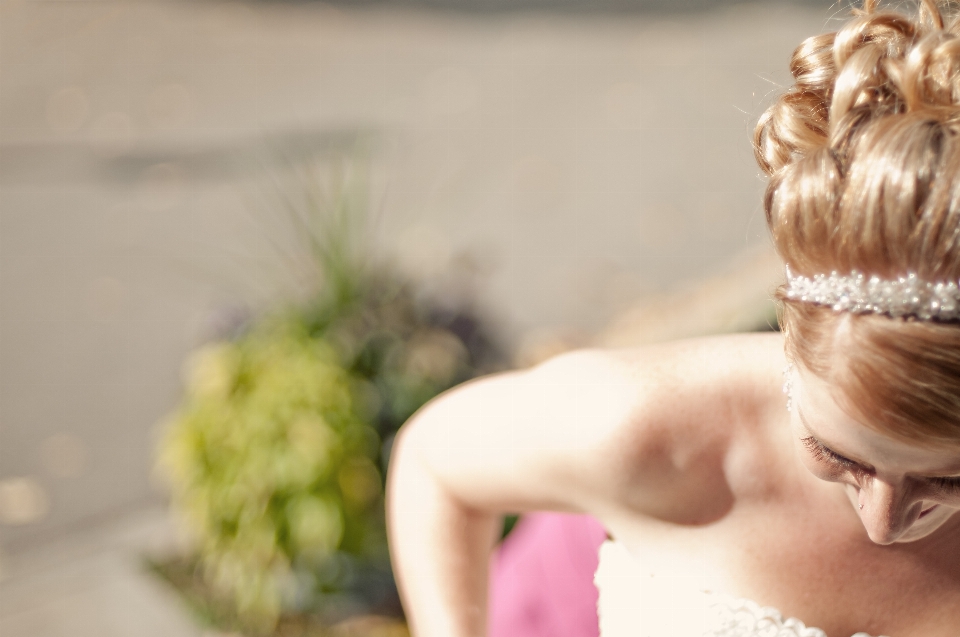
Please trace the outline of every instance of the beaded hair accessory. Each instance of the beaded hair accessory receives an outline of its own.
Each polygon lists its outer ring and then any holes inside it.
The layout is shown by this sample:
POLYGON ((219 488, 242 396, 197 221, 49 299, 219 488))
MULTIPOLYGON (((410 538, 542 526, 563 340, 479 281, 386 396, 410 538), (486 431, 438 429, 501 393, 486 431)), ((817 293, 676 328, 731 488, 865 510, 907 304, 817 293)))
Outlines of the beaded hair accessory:
POLYGON ((787 411, 792 411, 793 401, 793 379, 794 363, 790 362, 784 368, 782 372, 783 376, 782 392, 786 395, 786 402, 785 406, 787 411))
POLYGON ((828 275, 820 274, 810 277, 793 274, 788 264, 786 268, 786 298, 794 300, 829 306, 838 311, 846 311, 859 314, 868 313, 882 314, 897 318, 915 317, 921 320, 960 321, 960 286, 954 281, 932 283, 920 279, 913 273, 894 279, 882 279, 876 276, 869 277, 855 270, 848 275, 841 275, 834 271, 828 275))

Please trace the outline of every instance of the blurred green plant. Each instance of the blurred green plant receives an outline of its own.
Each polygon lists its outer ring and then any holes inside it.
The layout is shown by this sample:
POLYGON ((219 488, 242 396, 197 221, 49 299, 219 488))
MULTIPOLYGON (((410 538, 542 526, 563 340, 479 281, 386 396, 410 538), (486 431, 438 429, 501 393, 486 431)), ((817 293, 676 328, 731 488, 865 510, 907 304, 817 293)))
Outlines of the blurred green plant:
POLYGON ((232 595, 239 618, 258 630, 270 629, 283 608, 302 595, 295 576, 306 567, 322 567, 338 550, 361 558, 382 552, 383 540, 380 508, 381 480, 375 461, 380 448, 377 432, 358 418, 351 390, 352 379, 323 340, 311 338, 293 322, 266 323, 234 342, 213 344, 196 351, 187 365, 187 394, 162 444, 160 461, 170 477, 174 502, 195 533, 203 577, 222 596, 232 595))
POLYGON ((188 594, 207 620, 225 629, 264 635, 275 630, 281 617, 309 614, 328 624, 358 612, 399 612, 387 551, 382 494, 392 438, 399 426, 430 398, 465 379, 502 367, 506 359, 474 312, 426 297, 383 262, 377 262, 367 243, 368 201, 364 162, 348 155, 295 172, 299 188, 283 187, 283 202, 309 257, 309 292, 297 303, 266 314, 195 352, 185 365, 183 402, 168 422, 158 452, 158 465, 170 484, 172 503, 195 536, 196 555, 156 568, 188 594), (183 585, 183 564, 193 573, 190 586, 183 585))

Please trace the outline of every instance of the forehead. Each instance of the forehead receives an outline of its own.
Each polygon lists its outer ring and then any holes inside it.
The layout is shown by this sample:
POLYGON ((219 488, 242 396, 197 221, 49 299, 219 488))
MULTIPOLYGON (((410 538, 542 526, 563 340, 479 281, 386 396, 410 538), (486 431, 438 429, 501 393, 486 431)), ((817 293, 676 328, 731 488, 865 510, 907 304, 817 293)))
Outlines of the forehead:
POLYGON ((952 447, 933 448, 911 444, 884 434, 862 423, 843 409, 836 399, 836 390, 816 375, 799 368, 796 373, 794 396, 799 426, 832 450, 851 459, 865 464, 908 473, 938 474, 947 473, 960 473, 960 446, 952 447))

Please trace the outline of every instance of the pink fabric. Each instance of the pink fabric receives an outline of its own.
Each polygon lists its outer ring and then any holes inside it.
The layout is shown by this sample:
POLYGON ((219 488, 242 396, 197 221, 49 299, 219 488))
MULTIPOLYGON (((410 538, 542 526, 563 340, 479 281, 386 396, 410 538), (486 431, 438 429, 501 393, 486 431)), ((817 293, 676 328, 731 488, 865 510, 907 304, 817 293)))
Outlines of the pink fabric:
POLYGON ((494 555, 491 564, 489 607, 489 637, 598 637, 599 632, 596 605, 598 595, 592 580, 598 564, 598 549, 606 537, 606 532, 596 520, 587 516, 551 513, 535 513, 524 516, 494 555))

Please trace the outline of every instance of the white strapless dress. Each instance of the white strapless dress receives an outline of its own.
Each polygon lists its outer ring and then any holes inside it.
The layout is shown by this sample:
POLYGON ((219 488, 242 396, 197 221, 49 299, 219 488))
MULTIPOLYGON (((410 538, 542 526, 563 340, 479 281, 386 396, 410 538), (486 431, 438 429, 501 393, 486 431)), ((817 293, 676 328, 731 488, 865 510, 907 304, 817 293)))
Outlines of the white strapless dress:
MULTIPOLYGON (((750 600, 738 599, 704 590, 697 576, 662 577, 658 579, 642 572, 637 562, 622 544, 608 540, 600 547, 599 564, 594 580, 599 593, 598 606, 600 637, 827 637, 823 630, 811 627, 794 618, 783 619, 781 613, 774 608, 762 607, 750 600)), ((852 637, 871 637, 865 633, 858 633, 852 637)))

